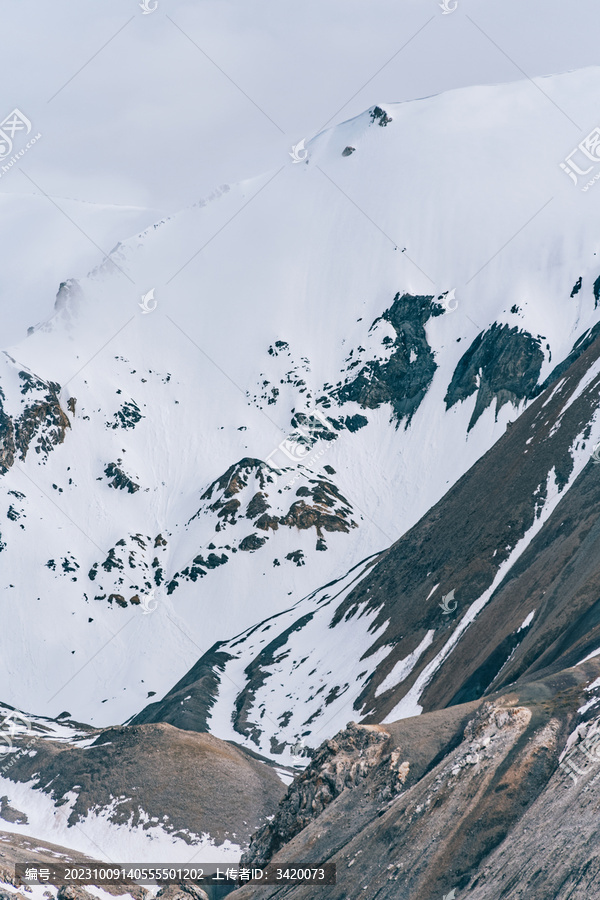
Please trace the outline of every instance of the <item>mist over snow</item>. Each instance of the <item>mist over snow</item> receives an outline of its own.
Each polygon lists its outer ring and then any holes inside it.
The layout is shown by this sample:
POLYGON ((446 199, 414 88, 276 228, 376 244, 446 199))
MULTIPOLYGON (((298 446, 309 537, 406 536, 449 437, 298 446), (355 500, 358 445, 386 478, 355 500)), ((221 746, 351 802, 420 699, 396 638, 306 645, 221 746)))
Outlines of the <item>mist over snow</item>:
MULTIPOLYGON (((221 183, 232 183, 281 166, 292 144, 315 135, 322 127, 355 116, 375 102, 412 100, 462 86, 498 83, 563 72, 597 64, 594 30, 585 26, 595 18, 594 0, 578 0, 566 10, 558 0, 538 0, 525 4, 509 0, 490 8, 467 0, 451 15, 443 15, 436 0, 403 0, 401 8, 387 0, 322 4, 314 0, 283 6, 275 0, 265 2, 164 0, 152 14, 144 15, 136 0, 106 0, 92 11, 72 0, 43 4, 27 0, 3 6, 4 60, 2 117, 19 107, 43 136, 15 171, 0 179, 3 346, 23 337, 27 328, 49 315, 59 282, 86 274, 117 241, 203 197, 221 183), (501 48, 497 50, 475 23, 501 48)), ((444 135, 438 135, 440 163, 444 157, 444 135)), ((537 143, 543 149, 548 135, 538 132, 537 143)), ((585 134, 596 122, 581 121, 585 134)), ((573 146, 566 137, 565 153, 573 146)))

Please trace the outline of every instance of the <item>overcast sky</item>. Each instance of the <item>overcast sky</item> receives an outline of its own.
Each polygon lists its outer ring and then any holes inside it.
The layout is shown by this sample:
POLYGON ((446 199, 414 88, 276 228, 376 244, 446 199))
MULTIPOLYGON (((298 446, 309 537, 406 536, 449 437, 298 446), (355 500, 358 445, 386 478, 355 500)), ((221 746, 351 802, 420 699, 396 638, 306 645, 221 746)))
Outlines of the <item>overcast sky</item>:
POLYGON ((0 180, 2 346, 24 337, 25 328, 50 314, 59 281, 86 274, 118 240, 210 193, 213 187, 280 167, 292 145, 379 102, 415 99, 455 88, 546 75, 598 64, 597 0, 503 0, 459 0, 455 11, 444 15, 437 0, 160 0, 156 9, 145 15, 137 0, 105 0, 93 4, 75 0, 0 0, 3 43, 2 119, 18 107, 42 136, 0 180))

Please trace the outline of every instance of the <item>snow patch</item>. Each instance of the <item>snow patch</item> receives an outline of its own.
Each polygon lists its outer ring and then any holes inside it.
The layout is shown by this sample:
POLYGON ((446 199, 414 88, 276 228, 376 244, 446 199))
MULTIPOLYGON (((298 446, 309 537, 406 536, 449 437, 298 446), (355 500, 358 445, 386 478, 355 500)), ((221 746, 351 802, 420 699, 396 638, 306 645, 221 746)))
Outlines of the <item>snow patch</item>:
POLYGON ((432 644, 435 632, 435 628, 428 632, 415 650, 403 659, 398 661, 392 670, 378 687, 375 692, 375 698, 404 681, 413 669, 423 652, 432 644))

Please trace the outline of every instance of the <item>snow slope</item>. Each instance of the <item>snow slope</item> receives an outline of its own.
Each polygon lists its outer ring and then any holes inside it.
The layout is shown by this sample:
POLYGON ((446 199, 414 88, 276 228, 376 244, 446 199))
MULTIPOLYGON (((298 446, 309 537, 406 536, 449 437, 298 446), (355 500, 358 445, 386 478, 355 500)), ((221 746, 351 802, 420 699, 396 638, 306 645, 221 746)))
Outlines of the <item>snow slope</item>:
POLYGON ((307 142, 304 162, 282 159, 280 169, 231 185, 123 242, 86 278, 60 288, 55 315, 17 346, 8 348, 13 386, 4 399, 5 413, 14 418, 22 407, 19 370, 60 385, 60 404, 71 425, 50 452, 17 457, 2 480, 4 512, 0 506, 2 619, 0 641, 1 699, 19 708, 53 716, 66 709, 76 718, 101 725, 124 720, 140 709, 151 694, 161 695, 214 643, 284 610, 399 538, 496 441, 518 410, 506 403, 495 418, 495 398, 470 431, 475 395, 446 409, 444 399, 458 362, 477 335, 497 322, 529 332, 543 354, 540 381, 567 355, 578 337, 598 320, 593 284, 600 274, 599 234, 593 223, 594 188, 583 193, 558 165, 592 127, 600 68, 537 80, 552 103, 529 82, 459 90, 409 103, 383 103, 307 142), (290 470, 263 486, 268 503, 283 518, 311 479, 330 479, 357 527, 325 533, 327 550, 318 549, 317 527, 282 526, 263 534, 248 517, 248 528, 220 528, 219 510, 207 510, 201 495, 233 465, 247 458, 290 470), (390 403, 340 402, 336 391, 374 361, 389 362, 395 340, 389 319, 380 319, 404 294, 436 304, 415 327, 420 347, 405 355, 410 364, 435 366, 415 410, 398 420, 390 403), (313 430, 299 451, 297 415, 319 410, 331 434, 313 430), (194 579, 175 577, 212 551, 229 559, 194 579), (269 539, 257 549, 239 550, 239 543, 252 534, 269 539), (583 125, 580 135, 558 106, 583 125), (298 459, 308 471, 294 479, 298 459), (117 469, 124 487, 111 485, 117 469))

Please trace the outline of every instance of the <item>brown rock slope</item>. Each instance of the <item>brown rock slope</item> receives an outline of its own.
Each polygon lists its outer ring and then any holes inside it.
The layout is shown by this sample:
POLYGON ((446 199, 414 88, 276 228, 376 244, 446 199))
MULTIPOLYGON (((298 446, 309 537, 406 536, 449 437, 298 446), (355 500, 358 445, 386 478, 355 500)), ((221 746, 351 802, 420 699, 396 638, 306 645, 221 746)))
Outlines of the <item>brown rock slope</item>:
POLYGON ((600 720, 590 708, 583 716, 589 724, 578 728, 583 740, 569 739, 581 717, 576 710, 591 696, 586 689, 600 675, 600 660, 592 661, 479 701, 372 729, 353 725, 320 748, 310 767, 291 786, 275 819, 256 835, 244 860, 264 862, 274 849, 273 862, 337 863, 337 886, 324 888, 308 886, 245 887, 230 895, 237 900, 287 897, 302 900, 326 894, 328 900, 427 900, 448 895, 483 900, 525 897, 535 900, 600 897, 600 862, 596 859, 600 832, 600 720), (573 744, 560 766, 558 760, 568 741, 573 744))
POLYGON ((387 626, 364 656, 391 644, 393 648, 357 700, 355 708, 368 713, 365 721, 380 722, 390 713, 445 644, 469 606, 490 589, 501 566, 535 523, 554 480, 563 497, 545 525, 507 572, 497 589, 433 674, 419 701, 425 711, 482 696, 512 654, 510 665, 502 673, 503 684, 532 666, 534 671, 553 661, 555 670, 577 663, 585 654, 578 649, 600 645, 600 608, 596 591, 600 583, 600 471, 591 458, 593 447, 588 444, 590 461, 567 492, 565 488, 574 471, 573 453, 582 449, 590 432, 590 423, 600 404, 600 375, 590 378, 583 390, 579 388, 600 354, 599 339, 564 373, 562 383, 551 385, 520 417, 488 453, 471 468, 429 513, 388 551, 369 576, 353 590, 334 614, 333 625, 349 616, 376 609, 377 617, 371 628, 387 626), (434 641, 402 684, 378 694, 377 689, 396 663, 414 651, 430 629, 435 629, 434 641), (454 589, 457 613, 445 616, 439 601, 454 589), (531 627, 520 634, 518 630, 531 611, 536 610, 531 627), (566 633, 565 622, 578 625, 566 633))
MULTIPOLYGON (((90 867, 102 866, 102 862, 72 851, 64 847, 22 835, 0 831, 0 900, 25 899, 28 888, 21 886, 19 879, 15 878, 15 864, 31 864, 44 865, 53 864, 85 866, 90 867)), ((59 887, 49 884, 44 887, 51 899, 58 894, 58 900, 85 900, 93 895, 79 887, 59 887)), ((144 887, 133 885, 104 885, 103 889, 106 894, 116 896, 129 895, 136 900, 145 900, 149 893, 144 887)))
MULTIPOLYGON (((36 788, 50 794, 60 812, 61 802, 76 794, 77 799, 68 817, 69 827, 84 821, 90 809, 110 808, 113 798, 120 798, 109 815, 113 824, 130 823, 132 827, 143 825, 147 816, 159 822, 166 832, 183 838, 207 832, 218 845, 228 840, 236 844, 247 845, 251 834, 275 813, 285 787, 273 768, 245 750, 207 734, 182 731, 168 724, 112 727, 100 731, 91 746, 79 747, 74 743, 57 742, 45 737, 22 736, 14 745, 26 744, 29 752, 19 755, 4 777, 16 782, 34 781, 36 788)), ((10 789, 5 788, 7 807, 11 804, 10 789)))

